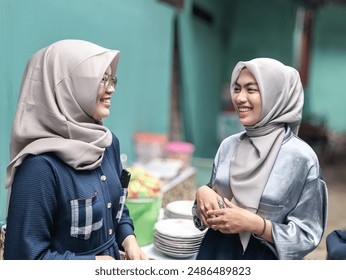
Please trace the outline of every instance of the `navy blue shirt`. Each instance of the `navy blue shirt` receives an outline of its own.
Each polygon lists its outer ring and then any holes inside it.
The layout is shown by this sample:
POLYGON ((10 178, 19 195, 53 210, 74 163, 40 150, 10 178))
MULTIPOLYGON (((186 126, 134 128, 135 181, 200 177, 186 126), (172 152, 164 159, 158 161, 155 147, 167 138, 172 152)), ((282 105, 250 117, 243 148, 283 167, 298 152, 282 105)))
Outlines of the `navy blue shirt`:
POLYGON ((13 183, 8 213, 4 259, 95 259, 95 255, 108 254, 119 260, 119 248, 125 237, 134 233, 133 223, 125 206, 120 219, 116 218, 121 206, 121 197, 123 190, 119 179, 122 169, 120 159, 118 139, 113 134, 113 143, 105 151, 101 166, 93 170, 76 170, 66 164, 53 153, 27 156, 17 170, 13 183))

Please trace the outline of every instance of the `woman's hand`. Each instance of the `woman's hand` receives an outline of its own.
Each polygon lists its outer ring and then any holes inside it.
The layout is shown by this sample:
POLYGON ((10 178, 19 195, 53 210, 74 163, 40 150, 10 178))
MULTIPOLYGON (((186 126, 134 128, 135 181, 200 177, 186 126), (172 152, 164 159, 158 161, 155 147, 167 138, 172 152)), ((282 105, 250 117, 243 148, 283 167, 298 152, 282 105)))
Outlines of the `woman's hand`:
POLYGON ((205 185, 203 186, 202 186, 197 190, 196 195, 197 209, 200 215, 200 217, 204 225, 210 227, 210 226, 207 221, 208 217, 210 216, 206 213, 209 212, 207 211, 220 209, 218 202, 223 199, 213 190, 209 187, 205 185))
POLYGON ((96 260, 116 260, 114 258, 108 255, 97 255, 96 258, 96 260))
POLYGON ((207 222, 212 229, 217 230, 223 233, 228 234, 238 233, 246 231, 249 231, 250 227, 250 223, 252 213, 244 209, 239 207, 232 203, 226 198, 224 200, 226 208, 215 210, 211 210, 207 211, 208 219, 207 217, 207 222))
POLYGON ((128 235, 124 240, 122 244, 123 249, 124 248, 127 259, 132 260, 148 260, 148 258, 139 246, 135 236, 133 235, 128 235))
POLYGON ((258 215, 240 207, 239 207, 232 203, 226 198, 224 200, 226 208, 221 209, 217 210, 209 210, 207 213, 208 217, 207 222, 212 229, 217 230, 225 234, 231 234, 245 232, 251 232, 265 239, 270 242, 273 242, 272 235, 272 224, 270 220, 266 220, 258 215))

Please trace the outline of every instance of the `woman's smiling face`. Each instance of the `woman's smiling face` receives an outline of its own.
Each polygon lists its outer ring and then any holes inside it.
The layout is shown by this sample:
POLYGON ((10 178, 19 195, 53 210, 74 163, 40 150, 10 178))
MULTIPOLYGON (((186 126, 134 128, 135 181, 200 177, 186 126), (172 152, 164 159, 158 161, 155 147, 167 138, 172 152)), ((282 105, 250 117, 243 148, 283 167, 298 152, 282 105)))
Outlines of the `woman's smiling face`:
POLYGON ((111 104, 110 99, 111 101, 112 94, 115 90, 116 83, 117 79, 112 76, 112 71, 110 65, 106 70, 102 79, 100 83, 96 104, 94 112, 93 117, 96 120, 101 120, 104 118, 109 116, 110 112, 110 108, 111 104))
POLYGON ((255 78, 251 72, 245 67, 240 73, 240 74, 233 86, 233 93, 231 97, 234 105, 239 117, 241 123, 245 126, 252 126, 259 122, 261 114, 262 108, 262 104, 261 97, 258 84, 255 78))

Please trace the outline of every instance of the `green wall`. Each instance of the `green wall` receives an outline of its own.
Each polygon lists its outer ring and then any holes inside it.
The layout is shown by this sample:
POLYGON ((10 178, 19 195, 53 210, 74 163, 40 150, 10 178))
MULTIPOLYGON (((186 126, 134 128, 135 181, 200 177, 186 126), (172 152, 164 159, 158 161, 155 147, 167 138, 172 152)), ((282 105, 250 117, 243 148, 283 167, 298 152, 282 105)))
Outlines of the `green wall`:
POLYGON ((339 6, 337 5, 330 5, 318 10, 315 17, 315 27, 313 35, 313 49, 311 63, 311 70, 309 88, 311 112, 321 121, 325 121, 329 129, 342 133, 346 133, 345 116, 346 93, 344 83, 346 79, 346 26, 345 22, 346 14, 346 5, 339 6))
POLYGON ((212 23, 208 23, 193 15, 192 6, 193 1, 185 1, 185 8, 183 12, 179 14, 179 22, 178 29, 179 33, 181 73, 181 87, 183 122, 185 140, 194 143, 196 148, 194 155, 198 157, 214 157, 218 144, 216 136, 217 132, 217 115, 220 109, 220 99, 222 79, 222 70, 224 50, 224 46, 222 40, 222 29, 220 23, 220 10, 222 7, 216 5, 210 1, 204 0, 194 1, 212 15, 214 19, 212 23))
POLYGON ((112 106, 111 116, 105 121, 106 125, 118 135, 120 139, 122 152, 127 153, 133 160, 132 134, 137 131, 150 131, 164 133, 169 133, 169 110, 171 70, 173 19, 176 11, 170 6, 155 0, 102 0, 75 1, 65 0, 56 1, 36 0, 0 0, 0 94, 1 98, 0 107, 0 181, 0 222, 4 222, 7 192, 4 188, 5 170, 9 160, 9 143, 11 128, 16 106, 22 74, 28 58, 39 49, 57 40, 70 38, 88 40, 109 48, 115 48, 121 51, 118 73, 119 82, 112 106))
POLYGON ((265 1, 259 0, 248 0, 246 1, 236 1, 236 5, 230 5, 229 9, 233 14, 228 13, 232 21, 228 28, 227 64, 225 66, 225 80, 230 79, 232 69, 239 60, 248 60, 257 57, 269 57, 277 59, 288 65, 292 65, 293 59, 293 34, 297 7, 293 1, 281 0, 269 0, 265 1))

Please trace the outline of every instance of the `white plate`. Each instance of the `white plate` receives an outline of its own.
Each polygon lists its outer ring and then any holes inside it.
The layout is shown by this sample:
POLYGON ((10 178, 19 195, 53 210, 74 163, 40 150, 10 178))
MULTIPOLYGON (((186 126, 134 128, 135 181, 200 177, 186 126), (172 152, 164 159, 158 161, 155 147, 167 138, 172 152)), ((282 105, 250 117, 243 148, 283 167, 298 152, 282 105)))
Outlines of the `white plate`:
POLYGON ((195 227, 193 222, 192 220, 182 219, 165 219, 157 222, 154 227, 155 230, 162 235, 170 237, 185 238, 196 238, 204 235, 205 232, 203 230, 202 232, 195 227))
POLYGON ((197 254, 198 253, 193 252, 192 254, 192 252, 188 253, 178 253, 167 250, 157 247, 157 246, 154 242, 154 247, 159 251, 164 254, 174 258, 178 258, 180 259, 184 258, 188 258, 197 254))
POLYGON ((199 249, 199 247, 193 248, 179 248, 179 249, 175 247, 170 247, 166 244, 163 244, 155 240, 154 243, 155 246, 162 249, 163 250, 175 253, 184 254, 196 253, 199 249))
POLYGON ((191 244, 200 243, 203 238, 204 235, 202 235, 195 237, 183 237, 185 238, 169 236, 162 234, 159 232, 155 230, 154 231, 154 236, 155 236, 168 242, 178 243, 191 244))
POLYGON ((167 204, 166 207, 167 212, 178 215, 191 217, 192 219, 192 207, 194 203, 194 201, 192 200, 177 200, 179 201, 174 201, 167 204))
POLYGON ((192 216, 185 215, 181 215, 173 213, 172 213, 166 209, 164 212, 164 217, 167 219, 192 219, 192 216))
POLYGON ((201 242, 188 243, 180 242, 172 242, 171 240, 167 240, 155 235, 154 237, 154 241, 159 243, 165 246, 173 248, 182 249, 186 249, 188 250, 197 248, 200 246, 201 242))

